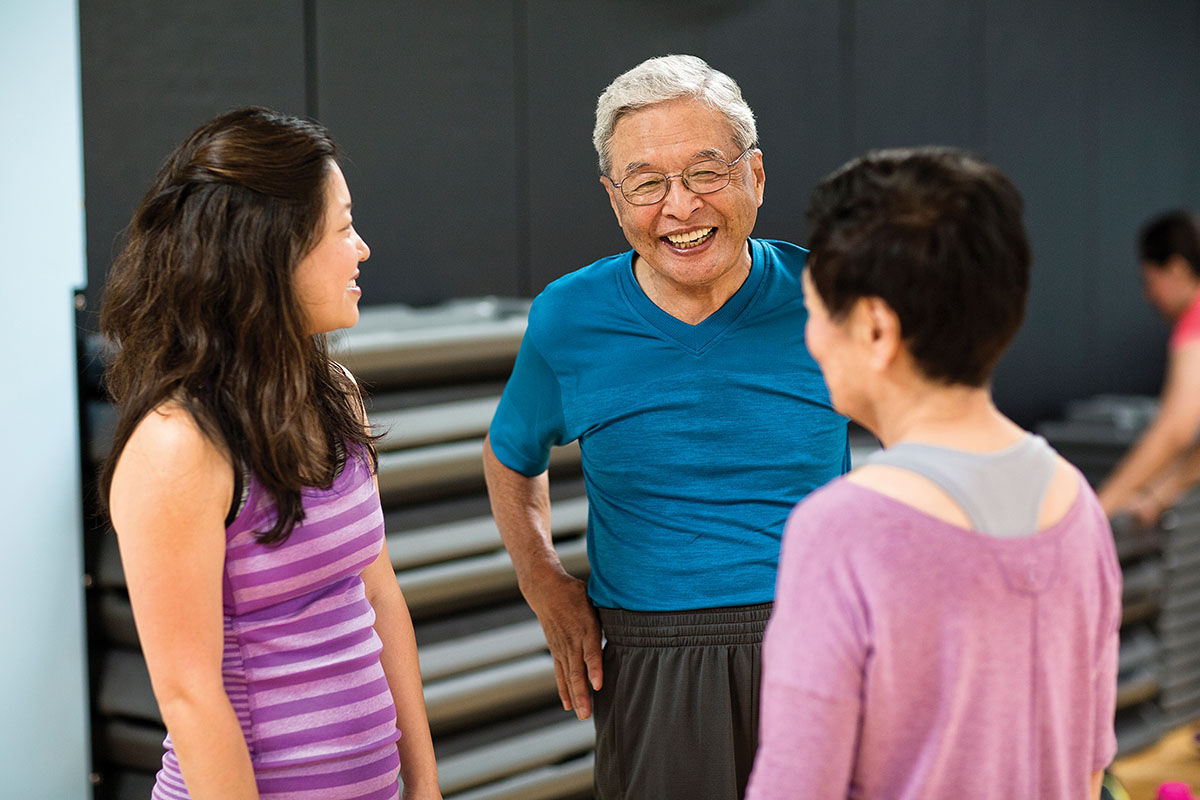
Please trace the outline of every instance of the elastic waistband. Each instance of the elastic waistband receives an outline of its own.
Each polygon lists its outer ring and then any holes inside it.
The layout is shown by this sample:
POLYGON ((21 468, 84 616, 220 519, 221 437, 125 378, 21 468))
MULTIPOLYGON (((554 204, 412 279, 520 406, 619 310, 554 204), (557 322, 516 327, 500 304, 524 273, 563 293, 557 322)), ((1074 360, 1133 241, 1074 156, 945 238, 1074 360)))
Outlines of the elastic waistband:
POLYGON ((772 602, 753 605, 722 608, 664 612, 639 612, 620 609, 597 608, 605 638, 612 644, 631 647, 673 647, 754 644, 760 643, 773 606, 772 602))

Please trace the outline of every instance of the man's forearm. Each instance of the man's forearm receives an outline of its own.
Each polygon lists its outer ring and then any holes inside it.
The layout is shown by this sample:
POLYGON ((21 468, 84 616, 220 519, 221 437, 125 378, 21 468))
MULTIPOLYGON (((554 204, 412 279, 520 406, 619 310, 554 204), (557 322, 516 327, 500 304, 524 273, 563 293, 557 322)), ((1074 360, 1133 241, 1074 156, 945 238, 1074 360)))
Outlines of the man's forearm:
POLYGON ((546 570, 564 572, 553 544, 550 522, 550 499, 547 473, 528 478, 500 462, 485 438, 483 452, 484 469, 493 515, 503 542, 510 555, 523 592, 536 580, 536 576, 546 570))
POLYGON ((508 468, 498 460, 485 439, 483 460, 494 517, 517 574, 519 586, 526 600, 539 619, 555 662, 555 676, 564 709, 573 710, 581 720, 591 715, 591 691, 600 689, 603 681, 600 626, 588 598, 585 583, 566 572, 554 548, 550 524, 550 503, 547 474, 528 477, 508 468))

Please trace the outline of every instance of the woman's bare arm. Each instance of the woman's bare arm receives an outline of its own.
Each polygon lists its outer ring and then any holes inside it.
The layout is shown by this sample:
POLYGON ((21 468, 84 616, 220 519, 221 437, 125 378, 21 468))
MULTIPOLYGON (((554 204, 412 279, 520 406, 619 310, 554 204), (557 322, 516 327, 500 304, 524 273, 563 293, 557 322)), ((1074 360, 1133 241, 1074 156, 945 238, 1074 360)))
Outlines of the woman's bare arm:
POLYGON ((221 669, 224 642, 222 596, 225 537, 224 519, 232 500, 233 474, 229 458, 203 434, 187 411, 168 406, 147 414, 126 443, 115 470, 110 495, 110 506, 138 633, 155 694, 192 799, 239 800, 258 797, 252 765, 242 730, 224 688, 221 669))

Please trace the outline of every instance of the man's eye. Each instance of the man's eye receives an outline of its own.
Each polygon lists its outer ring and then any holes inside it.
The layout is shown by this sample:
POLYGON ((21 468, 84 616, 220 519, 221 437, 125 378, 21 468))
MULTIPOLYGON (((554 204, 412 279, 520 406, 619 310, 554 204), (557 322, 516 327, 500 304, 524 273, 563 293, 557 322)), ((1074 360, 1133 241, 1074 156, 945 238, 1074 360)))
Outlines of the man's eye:
POLYGON ((643 193, 657 190, 663 184, 663 178, 655 176, 647 177, 636 177, 629 180, 629 189, 634 192, 643 193))

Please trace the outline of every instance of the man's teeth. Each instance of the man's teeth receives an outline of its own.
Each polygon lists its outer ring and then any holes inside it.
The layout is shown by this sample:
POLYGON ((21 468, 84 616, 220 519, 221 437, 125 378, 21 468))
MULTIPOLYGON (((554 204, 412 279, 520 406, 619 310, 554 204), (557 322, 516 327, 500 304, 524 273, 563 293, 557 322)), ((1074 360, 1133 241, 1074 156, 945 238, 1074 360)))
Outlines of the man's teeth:
POLYGON ((709 227, 678 234, 670 234, 665 237, 672 245, 684 248, 694 246, 707 238, 714 232, 715 228, 709 227))

